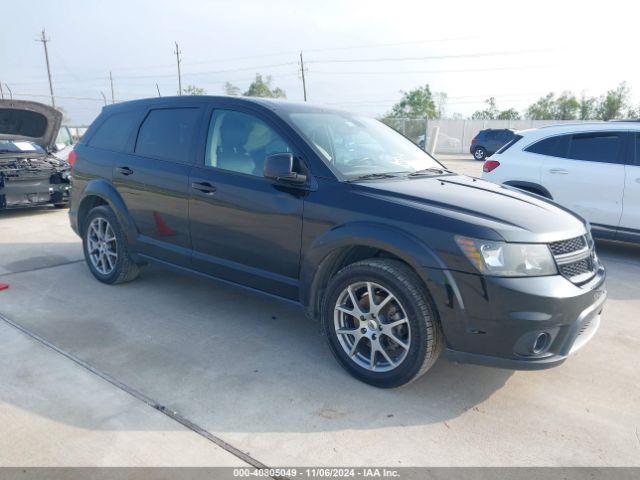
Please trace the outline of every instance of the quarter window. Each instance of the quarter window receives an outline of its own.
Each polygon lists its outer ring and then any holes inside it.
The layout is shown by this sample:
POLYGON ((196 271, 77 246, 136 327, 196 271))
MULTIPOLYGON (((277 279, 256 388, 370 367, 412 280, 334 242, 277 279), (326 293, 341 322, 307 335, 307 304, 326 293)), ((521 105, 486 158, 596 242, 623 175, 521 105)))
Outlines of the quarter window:
POLYGON ((215 110, 210 121, 205 159, 205 166, 215 167, 236 172, 259 176, 263 175, 265 158, 270 154, 292 152, 287 143, 270 127, 263 121, 252 115, 229 110, 215 110))
POLYGON ((565 135, 566 136, 557 136, 544 139, 526 148, 525 151, 532 153, 549 156, 562 157, 566 157, 566 147, 569 136, 565 135))
POLYGON ((127 149, 127 144, 139 115, 138 112, 125 112, 113 114, 105 120, 98 128, 88 144, 92 147, 114 151, 123 152, 127 149))
POLYGON ((142 124, 137 139, 135 150, 138 155, 173 161, 174 162, 187 164, 192 163, 189 152, 198 118, 199 108, 176 108, 174 109, 163 109, 151 110, 142 124))

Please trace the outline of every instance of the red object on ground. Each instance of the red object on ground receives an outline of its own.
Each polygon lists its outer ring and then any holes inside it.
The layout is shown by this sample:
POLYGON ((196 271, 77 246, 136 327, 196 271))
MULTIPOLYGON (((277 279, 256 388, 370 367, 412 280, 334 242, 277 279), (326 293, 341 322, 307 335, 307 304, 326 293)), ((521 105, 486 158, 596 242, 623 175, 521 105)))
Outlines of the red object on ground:
POLYGON ((0 290, 5 290, 9 288, 9 284, 1 283, 0 284, 0 290))

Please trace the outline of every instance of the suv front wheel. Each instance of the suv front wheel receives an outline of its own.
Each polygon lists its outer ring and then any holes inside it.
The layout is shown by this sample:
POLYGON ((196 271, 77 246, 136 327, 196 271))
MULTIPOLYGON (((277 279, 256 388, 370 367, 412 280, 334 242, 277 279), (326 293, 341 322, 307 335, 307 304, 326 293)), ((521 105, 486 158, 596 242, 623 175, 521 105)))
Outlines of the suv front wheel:
POLYGON ((378 387, 389 388, 397 387, 413 381, 422 375, 435 363, 442 349, 442 334, 437 319, 433 302, 420 279, 406 264, 395 260, 375 258, 354 263, 339 271, 329 284, 322 304, 322 319, 323 329, 333 354, 346 370, 360 380, 378 387))
POLYGON ((83 222, 83 230, 82 235, 85 260, 91 272, 99 281, 109 284, 123 283, 134 279, 138 276, 139 268, 131 257, 125 237, 117 217, 111 208, 105 205, 101 205, 92 209, 83 222))

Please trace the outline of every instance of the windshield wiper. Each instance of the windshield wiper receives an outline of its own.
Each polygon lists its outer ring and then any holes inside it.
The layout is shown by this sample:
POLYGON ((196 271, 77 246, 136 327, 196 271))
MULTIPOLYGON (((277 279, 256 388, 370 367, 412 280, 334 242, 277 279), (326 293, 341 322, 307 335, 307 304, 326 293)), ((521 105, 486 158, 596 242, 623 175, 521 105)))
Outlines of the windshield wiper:
POLYGON ((392 178, 396 178, 397 176, 396 174, 390 173, 368 173, 370 174, 365 174, 352 178, 349 179, 348 182, 358 181, 360 180, 377 179, 392 178))
POLYGON ((455 173, 451 171, 443 168, 440 168, 430 167, 413 172, 408 175, 410 177, 414 177, 427 175, 431 175, 435 174, 438 175, 450 173, 455 173))

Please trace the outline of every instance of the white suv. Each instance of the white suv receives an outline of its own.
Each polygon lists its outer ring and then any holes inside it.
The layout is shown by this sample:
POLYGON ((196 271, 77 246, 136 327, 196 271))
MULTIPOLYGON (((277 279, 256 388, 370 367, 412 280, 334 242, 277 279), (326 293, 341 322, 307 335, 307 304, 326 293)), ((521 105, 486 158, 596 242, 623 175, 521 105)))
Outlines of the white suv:
POLYGON ((594 235, 601 237, 627 241, 640 242, 640 122, 615 122, 556 125, 517 132, 513 140, 489 158, 484 164, 482 179, 519 188, 549 198, 584 217, 591 223, 594 235))

